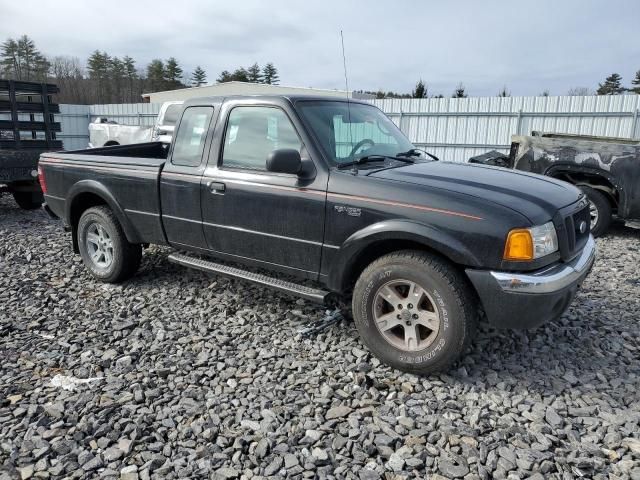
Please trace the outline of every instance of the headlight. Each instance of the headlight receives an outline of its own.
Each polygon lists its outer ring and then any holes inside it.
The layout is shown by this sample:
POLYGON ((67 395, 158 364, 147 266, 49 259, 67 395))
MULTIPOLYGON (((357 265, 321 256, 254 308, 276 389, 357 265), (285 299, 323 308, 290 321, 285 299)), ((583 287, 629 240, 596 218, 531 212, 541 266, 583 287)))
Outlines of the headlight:
POLYGON ((530 261, 551 254, 558 250, 558 243, 556 231, 552 222, 549 222, 544 225, 521 229, 515 229, 510 231, 507 238, 503 257, 505 260, 524 261, 530 261))

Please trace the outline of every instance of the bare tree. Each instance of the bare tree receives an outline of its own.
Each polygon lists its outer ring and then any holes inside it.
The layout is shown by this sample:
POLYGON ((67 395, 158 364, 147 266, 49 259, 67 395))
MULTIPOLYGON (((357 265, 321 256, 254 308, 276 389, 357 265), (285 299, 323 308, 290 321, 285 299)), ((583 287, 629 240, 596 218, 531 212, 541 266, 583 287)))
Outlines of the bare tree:
POLYGON ((57 56, 48 60, 51 65, 51 80, 59 86, 60 92, 57 98, 60 103, 75 103, 82 104, 89 103, 92 99, 91 90, 88 81, 85 77, 85 71, 79 58, 68 56, 57 56))
POLYGON ((567 92, 567 96, 588 96, 595 95, 595 91, 592 89, 588 87, 572 87, 574 88, 570 88, 567 92))
POLYGON ((505 87, 504 85, 500 91, 499 91, 497 96, 500 97, 511 97, 511 92, 508 90, 506 84, 505 87))

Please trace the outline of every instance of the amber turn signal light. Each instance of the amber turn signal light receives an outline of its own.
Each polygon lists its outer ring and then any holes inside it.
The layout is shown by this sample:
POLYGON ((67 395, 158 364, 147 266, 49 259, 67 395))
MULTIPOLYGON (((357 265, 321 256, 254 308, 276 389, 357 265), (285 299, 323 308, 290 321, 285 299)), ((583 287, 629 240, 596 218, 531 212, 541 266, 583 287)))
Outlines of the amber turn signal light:
POLYGON ((520 261, 529 261, 534 259, 534 250, 533 239, 531 233, 528 229, 516 229, 510 231, 507 238, 503 257, 505 260, 520 261))

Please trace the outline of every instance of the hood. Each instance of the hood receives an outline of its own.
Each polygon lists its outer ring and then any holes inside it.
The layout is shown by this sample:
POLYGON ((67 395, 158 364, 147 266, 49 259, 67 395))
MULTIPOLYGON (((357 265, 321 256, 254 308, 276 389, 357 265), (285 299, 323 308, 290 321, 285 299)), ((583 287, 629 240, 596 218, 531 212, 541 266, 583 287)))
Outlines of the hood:
POLYGON ((377 171, 370 174, 372 177, 457 192, 501 205, 522 214, 534 224, 549 221, 559 209, 575 202, 580 198, 581 193, 574 185, 544 176, 496 167, 473 164, 455 163, 434 161, 417 163, 405 166, 377 171))

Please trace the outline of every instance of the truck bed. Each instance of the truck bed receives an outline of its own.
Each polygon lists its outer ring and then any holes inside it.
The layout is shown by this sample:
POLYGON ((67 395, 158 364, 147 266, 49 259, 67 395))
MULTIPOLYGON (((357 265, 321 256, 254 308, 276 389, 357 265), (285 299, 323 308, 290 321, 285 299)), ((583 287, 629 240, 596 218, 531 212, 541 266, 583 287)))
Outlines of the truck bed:
POLYGON ((165 243, 160 216, 159 191, 159 177, 167 156, 167 147, 159 142, 42 154, 39 164, 44 167, 47 186, 45 201, 54 213, 69 223, 77 207, 94 201, 90 192, 77 197, 73 205, 67 205, 65 199, 73 197, 71 190, 87 184, 97 194, 110 199, 109 205, 121 220, 130 239, 161 244, 165 243))

